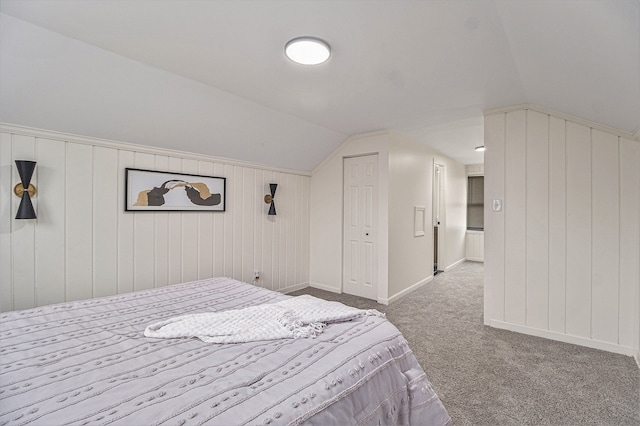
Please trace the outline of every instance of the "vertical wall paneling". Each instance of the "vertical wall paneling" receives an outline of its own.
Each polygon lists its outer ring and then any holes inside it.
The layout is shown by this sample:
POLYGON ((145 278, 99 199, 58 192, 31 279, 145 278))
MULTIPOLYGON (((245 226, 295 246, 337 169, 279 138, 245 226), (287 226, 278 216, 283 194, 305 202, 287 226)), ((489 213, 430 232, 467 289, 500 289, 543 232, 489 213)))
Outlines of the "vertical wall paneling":
POLYGON ((93 147, 88 145, 72 143, 67 143, 67 163, 65 208, 66 212, 66 224, 65 228, 66 236, 66 278, 67 300, 73 300, 91 298, 93 290, 93 196, 97 195, 93 192, 93 147))
MULTIPOLYGON (((168 269, 169 277, 169 284, 174 284, 183 282, 182 263, 182 213, 172 212, 168 214, 168 229, 169 235, 168 239, 169 247, 168 269)), ((174 157, 169 157, 168 167, 167 171, 182 173, 182 159, 174 157)))
POLYGON ((248 282, 253 282, 254 262, 254 211, 256 198, 255 169, 246 167, 242 169, 243 179, 243 190, 241 191, 242 203, 242 208, 240 217, 242 225, 241 236, 241 280, 248 282))
MULTIPOLYGON (((280 219, 277 215, 270 217, 272 229, 272 285, 271 290, 278 290, 280 287, 280 270, 279 266, 280 254, 280 219)), ((279 183, 279 173, 273 172, 271 183, 279 183)))
POLYGON ((485 258, 485 324, 629 355, 637 355, 640 335, 640 141, 615 130, 532 106, 511 108, 488 113, 485 117, 485 204, 485 258), (500 199, 502 187, 504 192, 505 223, 501 230, 500 214, 491 210, 491 199, 500 199), (522 269, 520 253, 523 244, 526 263, 522 269), (504 316, 500 311, 501 291, 504 296, 504 316), (526 296, 522 305, 522 288, 526 296), (504 267, 505 277, 499 276, 504 267), (526 124, 521 118, 526 113, 526 124))
POLYGON ((302 274, 299 282, 309 282, 309 268, 310 226, 309 222, 310 220, 310 208, 309 210, 310 201, 309 197, 310 191, 310 179, 304 178, 303 181, 301 198, 302 200, 302 213, 301 228, 302 226, 301 235, 302 235, 299 253, 302 258, 301 265, 302 274))
MULTIPOLYGON (((154 214, 154 275, 154 287, 160 287, 165 286, 169 284, 169 213, 158 212, 154 214)), ((155 154, 154 165, 154 170, 165 171, 169 171, 169 157, 155 154)))
MULTIPOLYGON (((133 238, 134 256, 134 290, 142 290, 154 288, 155 277, 155 258, 154 254, 155 244, 154 238, 155 230, 155 214, 150 212, 133 212, 134 228, 133 238)), ((146 153, 134 153, 134 167, 140 169, 153 170, 155 166, 155 160, 154 155, 146 153)))
MULTIPOLYGON (((117 267, 118 273, 118 293, 129 292, 133 291, 134 287, 134 249, 133 245, 134 223, 134 217, 132 212, 125 212, 124 196, 124 192, 120 192, 118 199, 118 231, 117 235, 118 255, 117 267)), ((120 191, 124 191, 125 183, 125 168, 130 168, 134 166, 134 156, 133 152, 124 150, 118 150, 118 187, 120 191)))
MULTIPOLYGON (((208 278, 213 276, 213 253, 214 241, 213 224, 214 216, 219 213, 206 212, 198 213, 198 279, 208 278)), ((214 164, 211 162, 199 161, 198 166, 200 175, 209 176, 214 176, 214 164)))
POLYGON ((141 149, 121 143, 89 139, 50 132, 26 129, 14 134, 4 126, 0 135, 0 199, 8 201, 0 204, 0 310, 24 309, 45 304, 105 296, 216 276, 225 276, 251 282, 254 270, 263 273, 258 285, 276 290, 289 291, 307 283, 309 260, 309 176, 213 159, 198 158, 186 153, 184 158, 162 150, 141 149), (125 212, 125 167, 201 175, 227 177, 226 212, 125 212), (38 164, 32 182, 39 188, 34 203, 38 216, 37 220, 13 220, 20 200, 11 193, 18 180, 14 159, 37 160, 38 164), (276 200, 278 216, 267 216, 268 206, 262 201, 272 182, 279 184, 276 200))
MULTIPOLYGON (((213 240, 214 244, 213 276, 224 276, 225 240, 225 234, 224 232, 227 213, 221 213, 213 215, 213 231, 214 235, 213 240)), ((224 165, 218 163, 214 163, 214 175, 220 177, 225 177, 224 165)), ((227 191, 228 189, 229 181, 227 178, 227 191)), ((226 206, 228 210, 228 196, 227 199, 227 204, 226 206)))
POLYGON ((0 200, 8 200, 0 203, 0 311, 5 312, 13 309, 13 297, 12 274, 13 268, 12 231, 12 225, 15 215, 13 207, 12 198, 17 198, 13 193, 13 188, 15 184, 12 178, 14 166, 12 151, 12 135, 8 133, 0 133, 0 200))
MULTIPOLYGON (((13 273, 13 282, 19 284, 13 288, 14 304, 14 309, 23 309, 33 307, 35 303, 35 261, 34 257, 35 233, 35 220, 14 220, 12 233, 13 273)), ((15 159, 24 160, 36 160, 35 138, 30 136, 12 135, 12 151, 15 159)), ((12 203, 12 218, 14 218, 20 201, 19 197, 11 196, 12 203)), ((14 185, 20 181, 15 165, 11 168, 13 172, 13 180, 14 185)), ((36 167, 32 181, 33 185, 38 186, 38 168, 36 167)), ((33 201, 37 211, 36 196, 33 201)))
POLYGON ((295 241, 295 258, 294 267, 295 271, 294 282, 302 282, 301 271, 302 260, 299 255, 302 242, 301 241, 301 222, 303 196, 302 188, 303 180, 301 176, 296 176, 296 189, 295 193, 296 195, 295 204, 296 208, 295 233, 296 238, 295 241))
POLYGON ((117 264, 117 240, 112 237, 117 234, 118 224, 118 195, 122 191, 113 183, 118 181, 118 153, 115 149, 96 146, 94 150, 93 179, 93 234, 93 296, 97 297, 111 295, 117 293, 117 268, 113 267, 117 264))
POLYGON ((285 182, 285 177, 280 173, 274 173, 274 181, 278 183, 280 208, 277 216, 274 217, 275 246, 274 251, 276 270, 277 283, 274 289, 279 290, 283 288, 286 278, 286 224, 285 217, 287 217, 288 207, 285 198, 288 197, 288 191, 284 188, 285 182))
MULTIPOLYGON (((254 226, 254 239, 253 243, 254 257, 254 269, 264 275, 263 264, 263 225, 265 213, 263 208, 267 205, 263 201, 264 195, 268 193, 264 188, 264 171, 256 168, 254 186, 256 190, 253 216, 254 226)), ((264 281, 265 277, 261 275, 261 279, 255 284, 264 288, 264 281)))
POLYGON ((65 143, 60 141, 37 139, 38 176, 37 195, 39 199, 37 215, 37 223, 34 249, 35 253, 35 299, 37 305, 65 302, 65 203, 60 201, 66 199, 66 190, 65 173, 60 171, 59 166, 66 164, 65 143))
POLYGON ((565 333, 565 313, 566 270, 565 265, 566 255, 566 165, 565 120, 551 116, 549 121, 549 257, 549 329, 554 332, 565 333))
POLYGON ((467 231, 465 238, 465 256, 467 260, 480 262, 484 261, 484 231, 467 231))
POLYGON ((593 231, 592 240, 592 287, 591 312, 592 323, 591 338, 614 343, 618 342, 619 248, 619 168, 618 137, 598 130, 593 129, 591 133, 592 145, 592 227, 593 231))
MULTIPOLYGON (((198 280, 198 243, 199 239, 198 222, 198 212, 181 212, 182 220, 182 273, 183 281, 188 282, 198 280)), ((184 159, 182 162, 182 172, 189 174, 198 174, 198 160, 184 159)))
POLYGON ((591 212, 591 150, 590 129, 585 126, 567 121, 566 126, 566 156, 567 168, 566 173, 567 233, 566 248, 567 252, 566 263, 566 330, 568 334, 586 338, 591 338, 591 248, 592 242, 591 233, 592 229, 591 212))
POLYGON ((509 202, 505 200, 505 114, 498 114, 485 117, 485 180, 485 281, 493 284, 485 287, 484 308, 484 320, 487 325, 490 319, 504 320, 505 262, 505 212, 509 202), (492 207, 493 200, 503 200, 503 209, 499 212, 493 212, 492 207))
POLYGON ((640 319, 634 306, 638 301, 640 289, 640 172, 640 142, 620 138, 619 152, 620 170, 620 217, 619 221, 620 229, 620 252, 619 265, 620 269, 619 306, 619 344, 632 348, 637 338, 637 329, 640 319))
POLYGON ((522 189, 526 187, 526 111, 507 112, 506 119, 506 138, 505 199, 509 201, 504 205, 505 217, 505 234, 511 236, 505 240, 505 320, 512 323, 525 324, 526 288, 526 206, 526 194, 522 189))
POLYGON ((223 275, 229 277, 233 276, 234 233, 235 211, 235 196, 234 189, 236 185, 236 180, 234 174, 234 165, 224 164, 224 174, 227 178, 226 182, 226 205, 227 213, 224 220, 224 270, 223 275))
POLYGON ((233 171, 233 178, 234 183, 233 187, 234 213, 233 218, 232 273, 232 277, 236 279, 242 279, 242 245, 243 241, 242 237, 243 225, 243 201, 244 178, 243 167, 239 166, 234 166, 233 171))
POLYGON ((298 194, 296 184, 297 176, 289 174, 286 177, 285 187, 287 188, 286 192, 285 203, 287 209, 285 219, 286 226, 285 263, 284 261, 286 272, 285 277, 285 286, 290 282, 295 282, 295 265, 296 261, 295 242, 295 223, 297 214, 296 207, 296 198, 298 194))
POLYGON ((549 291, 548 287, 549 273, 548 241, 549 233, 549 196, 548 192, 549 168, 548 156, 549 148, 549 140, 548 115, 533 111, 528 109, 527 114, 526 156, 526 272, 527 276, 526 289, 526 325, 537 328, 548 329, 548 313, 549 291))
MULTIPOLYGON (((273 266, 274 252, 274 225, 275 217, 268 215, 268 208, 266 203, 263 208, 263 259, 262 263, 263 277, 264 278, 263 285, 269 289, 274 289, 274 270, 273 266)), ((262 187, 265 194, 269 193, 269 183, 273 183, 273 171, 265 171, 263 177, 263 185, 262 187)))

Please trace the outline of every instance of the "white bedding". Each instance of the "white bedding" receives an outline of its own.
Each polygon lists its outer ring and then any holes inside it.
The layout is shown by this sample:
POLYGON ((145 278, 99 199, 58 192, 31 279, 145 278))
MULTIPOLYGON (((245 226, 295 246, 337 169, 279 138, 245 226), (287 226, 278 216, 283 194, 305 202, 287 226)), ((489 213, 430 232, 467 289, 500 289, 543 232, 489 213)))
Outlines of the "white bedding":
POLYGON ((205 342, 212 343, 235 343, 296 338, 314 338, 330 323, 351 320, 364 315, 376 315, 384 318, 384 314, 374 310, 361 310, 340 303, 326 301, 306 294, 277 302, 218 312, 211 312, 183 315, 148 325, 144 332, 145 337, 160 338, 173 338, 196 337, 205 342))
POLYGON ((282 425, 315 424, 319 425, 386 424, 443 425, 451 420, 401 333, 387 319, 374 315, 360 315, 348 321, 329 323, 316 338, 267 340, 233 344, 207 343, 195 338, 160 339, 143 336, 147 325, 189 313, 221 312, 290 300, 287 296, 227 278, 216 278, 104 298, 72 302, 0 314, 0 425, 142 425, 282 425))

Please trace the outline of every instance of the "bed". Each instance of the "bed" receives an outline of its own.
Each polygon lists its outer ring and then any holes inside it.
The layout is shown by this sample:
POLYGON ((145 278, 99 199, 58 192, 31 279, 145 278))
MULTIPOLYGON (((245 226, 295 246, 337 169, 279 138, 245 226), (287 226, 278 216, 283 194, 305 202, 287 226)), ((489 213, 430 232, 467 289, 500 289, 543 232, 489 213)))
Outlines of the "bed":
POLYGON ((220 312, 279 302, 291 297, 228 278, 214 278, 155 289, 4 313, 0 314, 0 425, 112 425, 240 425, 314 424, 318 425, 387 424, 443 425, 452 422, 401 333, 385 318, 374 315, 364 315, 348 321, 332 323, 314 338, 281 339, 228 344, 206 343, 196 338, 150 338, 143 335, 149 324, 189 313, 220 312))

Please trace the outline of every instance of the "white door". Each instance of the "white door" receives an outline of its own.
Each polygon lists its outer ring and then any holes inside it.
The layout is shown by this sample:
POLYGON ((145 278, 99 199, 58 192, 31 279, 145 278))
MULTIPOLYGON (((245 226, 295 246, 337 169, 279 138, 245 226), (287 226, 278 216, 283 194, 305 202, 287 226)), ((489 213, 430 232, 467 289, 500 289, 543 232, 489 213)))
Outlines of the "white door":
POLYGON ((377 269, 378 261, 377 229, 378 211, 378 154, 344 159, 344 186, 343 191, 344 203, 343 222, 344 226, 343 263, 343 292, 350 294, 376 300, 378 295, 378 273, 377 269))

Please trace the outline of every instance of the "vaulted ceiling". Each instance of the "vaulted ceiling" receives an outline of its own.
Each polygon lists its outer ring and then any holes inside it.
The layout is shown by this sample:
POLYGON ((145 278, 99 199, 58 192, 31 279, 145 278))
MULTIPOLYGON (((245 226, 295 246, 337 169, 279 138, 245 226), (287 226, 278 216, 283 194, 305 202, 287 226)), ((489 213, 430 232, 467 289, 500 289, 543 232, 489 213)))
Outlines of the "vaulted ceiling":
POLYGON ((0 31, 0 121, 254 162, 309 172, 351 135, 383 129, 394 130, 466 164, 482 162, 482 155, 473 151, 483 140, 483 110, 527 103, 563 112, 632 133, 640 126, 640 0, 582 0, 268 1, 134 0, 129 1, 1 0, 2 24, 0 31), (283 55, 286 41, 305 34, 322 38, 333 47, 329 62, 313 67, 296 65, 283 55))

